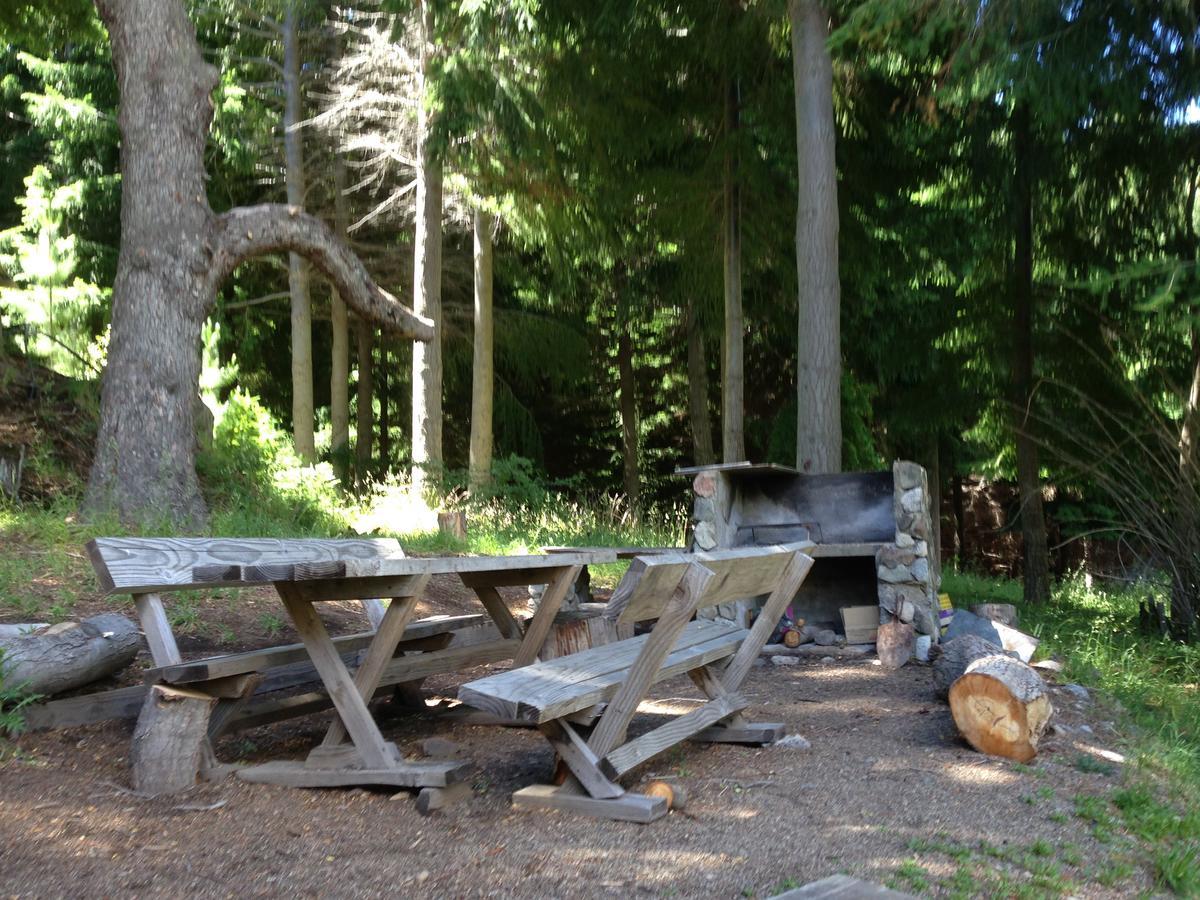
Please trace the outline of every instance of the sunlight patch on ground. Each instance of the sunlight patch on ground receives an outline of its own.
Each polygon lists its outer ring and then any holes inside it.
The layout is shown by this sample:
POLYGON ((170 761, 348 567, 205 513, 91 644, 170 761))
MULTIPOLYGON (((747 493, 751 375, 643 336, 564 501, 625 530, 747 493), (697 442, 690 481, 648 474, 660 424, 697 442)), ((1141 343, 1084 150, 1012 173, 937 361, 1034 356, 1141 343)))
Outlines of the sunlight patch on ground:
POLYGON ((943 774, 955 780, 976 785, 1009 785, 1019 782, 1019 777, 1011 771, 991 765, 974 763, 948 763, 942 767, 943 774))

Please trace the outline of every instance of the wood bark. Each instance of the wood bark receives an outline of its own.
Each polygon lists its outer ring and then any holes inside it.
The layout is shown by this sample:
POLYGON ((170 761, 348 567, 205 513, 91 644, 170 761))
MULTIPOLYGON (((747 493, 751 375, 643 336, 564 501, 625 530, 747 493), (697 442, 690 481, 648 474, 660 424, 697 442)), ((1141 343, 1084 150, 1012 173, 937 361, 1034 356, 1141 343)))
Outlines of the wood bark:
POLYGON ((371 466, 374 421, 373 412, 373 331, 370 321, 359 318, 356 327, 356 342, 358 373, 356 388, 356 428, 355 459, 356 479, 360 486, 366 482, 371 466))
MULTIPOLYGON (((349 481, 349 330, 347 307, 337 291, 331 291, 331 370, 330 381, 331 455, 339 478, 344 485, 349 481)), ((348 213, 345 196, 346 175, 344 162, 339 154, 335 153, 333 161, 334 209, 334 230, 340 240, 347 241, 348 213)))
POLYGON ((379 417, 379 470, 384 476, 390 471, 391 459, 391 415, 390 394, 389 385, 391 372, 389 366, 389 349, 386 341, 381 340, 379 347, 379 362, 376 382, 380 412, 379 417))
POLYGON ((723 187, 724 326, 725 330, 722 396, 722 455, 725 464, 745 460, 744 423, 744 356, 743 347, 744 327, 741 268, 741 227, 740 190, 736 144, 739 125, 739 100, 736 80, 728 79, 724 93, 724 130, 725 142, 723 187))
POLYGON ((632 340, 629 332, 630 325, 627 321, 622 323, 622 330, 618 340, 618 369, 623 465, 623 486, 632 514, 637 517, 640 507, 640 478, 638 452, 638 434, 636 388, 632 340))
POLYGON ((148 692, 133 734, 130 753, 133 787, 137 792, 151 796, 178 793, 195 787, 207 745, 208 722, 217 698, 193 690, 156 685, 148 692))
POLYGON ((79 687, 123 669, 132 662, 141 646, 141 639, 137 624, 122 615, 103 614, 80 621, 47 626, 31 633, 0 637, 4 682, 11 687, 21 686, 25 693, 49 696, 79 687))
MULTIPOLYGON (((296 452, 301 460, 311 465, 317 461, 313 426, 314 412, 312 349, 312 319, 308 272, 304 258, 292 251, 288 257, 288 272, 291 318, 291 360, 293 433, 296 452)), ((282 22, 284 103, 283 121, 287 202, 291 206, 303 209, 306 193, 303 141, 300 124, 303 119, 298 13, 297 0, 291 0, 286 6, 282 22)))
POLYGON ((696 302, 693 298, 688 305, 685 327, 687 332, 687 364, 689 395, 689 422, 692 435, 695 465, 706 465, 715 461, 708 397, 708 367, 705 352, 704 335, 698 319, 696 302))
POLYGON ((1032 667, 1008 656, 998 655, 974 661, 950 689, 949 702, 956 726, 971 746, 984 753, 1027 763, 1036 756, 1038 744, 1053 711, 1043 681, 1032 667))
POLYGON ((1024 598, 1026 602, 1042 603, 1049 599, 1049 558, 1036 441, 1030 430, 1032 425, 1031 412, 1034 366, 1033 331, 1033 177, 1031 161, 1032 145, 1027 107, 1019 103, 1014 113, 1015 183, 1016 203, 1013 281, 1013 349, 1012 372, 1013 409, 1024 564, 1024 598))
POLYGON ((999 646, 973 634, 964 634, 932 647, 930 653, 930 659, 932 663, 934 689, 938 697, 945 699, 948 695, 951 685, 965 672, 969 665, 977 660, 1004 652, 999 646))
POLYGON ((430 142, 433 124, 432 115, 426 104, 429 96, 426 82, 434 57, 434 18, 430 0, 419 3, 421 30, 421 100, 418 112, 418 130, 414 278, 414 311, 435 323, 433 339, 414 348, 412 391, 412 489, 414 496, 427 496, 429 488, 429 476, 440 477, 442 462, 442 390, 443 372, 441 338, 442 166, 430 142))
POLYGON ((794 73, 798 169, 798 193, 796 239, 798 282, 797 439, 797 469, 809 473, 835 473, 841 470, 841 415, 840 288, 838 272, 838 236, 839 222, 835 149, 836 134, 832 100, 832 63, 828 47, 829 17, 819 0, 789 0, 794 73))
POLYGON ((474 315, 471 420, 469 452, 469 484, 474 491, 490 483, 493 452, 493 404, 494 396, 493 341, 493 232, 495 225, 495 218, 481 208, 474 211, 474 315))
POLYGON ((313 261, 358 312, 403 335, 425 341, 433 335, 432 323, 416 316, 375 285, 358 259, 319 221, 290 206, 269 204, 214 214, 206 198, 204 149, 212 114, 211 91, 218 81, 218 71, 203 60, 183 4, 177 0, 97 0, 97 8, 109 34, 120 97, 118 119, 121 141, 122 198, 120 251, 113 288, 111 340, 102 386, 100 423, 84 509, 91 513, 114 512, 127 522, 140 524, 167 518, 192 526, 202 525, 207 513, 195 472, 194 402, 201 366, 201 327, 222 281, 245 259, 267 253, 295 250, 313 261))

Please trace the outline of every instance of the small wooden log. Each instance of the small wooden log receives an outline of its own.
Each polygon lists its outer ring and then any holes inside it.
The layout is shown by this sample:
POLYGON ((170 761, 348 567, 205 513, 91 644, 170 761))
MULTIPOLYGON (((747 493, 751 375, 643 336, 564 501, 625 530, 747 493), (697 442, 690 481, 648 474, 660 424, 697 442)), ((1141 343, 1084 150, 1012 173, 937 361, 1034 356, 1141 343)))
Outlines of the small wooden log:
POLYGON ((962 676, 970 665, 977 660, 1003 653, 1000 647, 972 634, 965 634, 930 648, 935 693, 942 699, 947 699, 951 685, 962 676))
POLYGON ((876 644, 878 656, 882 665, 886 668, 895 670, 903 666, 913 657, 916 637, 912 624, 898 622, 879 625, 876 644))
POLYGON ((669 810, 681 810, 685 808, 688 797, 686 789, 683 785, 660 780, 656 780, 648 784, 644 792, 644 796, 665 798, 669 810))
POLYGON ((1038 742, 1052 714, 1052 707, 1043 682, 1033 668, 1009 656, 993 655, 973 662, 950 689, 949 700, 955 723, 960 732, 973 747, 981 752, 1026 763, 1036 756, 1038 742))
POLYGON ((12 686, 24 685, 24 690, 32 694, 51 695, 79 687, 123 669, 134 659, 141 645, 141 640, 137 626, 132 620, 117 614, 102 614, 79 622, 62 623, 30 633, 0 639, 0 649, 3 653, 6 683, 12 686))
POLYGON ((971 611, 977 616, 1015 628, 1018 623, 1018 614, 1015 606, 1011 604, 997 603, 983 603, 971 606, 971 611))
POLYGON ((133 787, 139 793, 153 795, 179 793, 196 785, 206 744, 209 718, 217 699, 198 691, 155 684, 148 693, 134 731, 130 755, 133 787))

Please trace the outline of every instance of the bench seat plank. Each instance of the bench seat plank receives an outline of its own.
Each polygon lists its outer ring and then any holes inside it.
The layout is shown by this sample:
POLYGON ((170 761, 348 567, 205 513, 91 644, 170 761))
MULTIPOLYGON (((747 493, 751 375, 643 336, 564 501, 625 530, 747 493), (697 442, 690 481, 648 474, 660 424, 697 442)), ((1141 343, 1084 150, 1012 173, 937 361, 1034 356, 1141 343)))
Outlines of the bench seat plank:
MULTIPOLYGON (((286 645, 194 660, 147 670, 143 679, 148 682, 161 681, 174 684, 190 683, 263 670, 293 663, 310 661, 303 643, 286 645)), ((485 617, 479 614, 424 619, 409 624, 402 637, 401 650, 404 642, 418 640, 480 624, 485 617)), ((333 637, 333 642, 343 654, 366 648, 375 636, 373 631, 333 637)))
MULTIPOLYGON (((640 654, 649 634, 636 637, 476 680, 460 687, 458 697, 462 702, 503 718, 541 723, 570 714, 611 698, 623 682, 628 670, 640 654)), ((656 682, 732 655, 746 638, 748 632, 731 623, 699 619, 687 624, 655 678, 656 682)))

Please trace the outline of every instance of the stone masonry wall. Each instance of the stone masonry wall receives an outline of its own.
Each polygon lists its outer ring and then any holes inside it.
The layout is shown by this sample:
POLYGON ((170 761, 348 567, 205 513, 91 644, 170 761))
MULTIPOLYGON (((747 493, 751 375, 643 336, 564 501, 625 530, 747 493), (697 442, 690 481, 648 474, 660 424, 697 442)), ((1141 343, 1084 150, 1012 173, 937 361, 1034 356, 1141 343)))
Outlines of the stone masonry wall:
POLYGON ((937 592, 940 585, 940 573, 936 552, 930 549, 929 538, 933 534, 927 477, 924 468, 912 462, 898 460, 893 464, 894 487, 893 507, 896 524, 895 544, 882 547, 876 557, 881 625, 896 620, 913 624, 916 633, 930 635, 936 642, 938 634, 938 609, 937 592))

